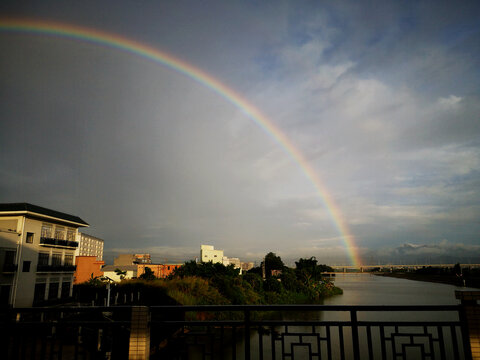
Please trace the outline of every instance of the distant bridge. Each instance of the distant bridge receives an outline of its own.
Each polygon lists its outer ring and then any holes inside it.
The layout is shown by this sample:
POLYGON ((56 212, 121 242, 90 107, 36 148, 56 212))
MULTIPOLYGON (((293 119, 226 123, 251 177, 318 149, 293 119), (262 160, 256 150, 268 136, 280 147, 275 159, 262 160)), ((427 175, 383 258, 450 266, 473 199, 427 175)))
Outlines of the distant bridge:
MULTIPOLYGON (((342 272, 346 273, 352 270, 357 270, 360 272, 364 272, 365 270, 369 270, 378 268, 383 269, 389 269, 391 272, 394 269, 413 269, 413 270, 422 268, 427 267, 446 268, 450 268, 455 266, 457 264, 384 264, 380 265, 329 265, 337 272, 342 272)), ((463 268, 479 268, 480 264, 459 264, 463 268)))

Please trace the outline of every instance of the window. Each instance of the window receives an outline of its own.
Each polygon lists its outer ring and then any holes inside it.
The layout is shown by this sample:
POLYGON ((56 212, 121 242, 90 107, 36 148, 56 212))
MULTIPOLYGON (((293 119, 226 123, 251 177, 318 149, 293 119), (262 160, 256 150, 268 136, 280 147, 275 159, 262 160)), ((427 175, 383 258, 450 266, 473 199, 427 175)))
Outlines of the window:
POLYGON ((0 305, 8 305, 9 303, 10 293, 11 285, 7 284, 5 285, 0 285, 0 305))
POLYGON ((53 253, 52 256, 52 266, 61 266, 62 256, 62 254, 60 253, 53 253))
POLYGON ((34 233, 27 232, 26 239, 26 243, 33 243, 34 237, 34 233))
POLYGON ((49 253, 39 253, 38 258, 38 265, 41 266, 47 266, 49 261, 49 253))
POLYGON ((65 229, 64 227, 56 226, 55 231, 55 239, 64 240, 65 240, 65 229))
POLYGON ((6 252, 5 250, 5 256, 4 265, 14 265, 15 261, 15 259, 16 251, 7 250, 6 252))
POLYGON ((71 282, 64 282, 66 281, 62 282, 61 297, 62 298, 68 298, 70 296, 70 292, 71 282))
POLYGON ((67 240, 74 241, 75 241, 75 230, 71 229, 67 229, 67 240))
POLYGON ((22 273, 23 272, 28 272, 30 271, 30 267, 31 261, 23 261, 22 273))
POLYGON ((49 285, 48 297, 49 301, 51 299, 57 299, 58 297, 59 283, 57 282, 51 282, 49 285))
POLYGON ((41 235, 41 237, 48 238, 52 238, 52 234, 53 226, 50 224, 42 224, 41 235))
POLYGON ((73 255, 65 255, 64 264, 66 266, 72 266, 73 264, 73 255))
POLYGON ((45 299, 46 284, 44 283, 37 283, 35 284, 34 295, 34 302, 44 301, 45 299))

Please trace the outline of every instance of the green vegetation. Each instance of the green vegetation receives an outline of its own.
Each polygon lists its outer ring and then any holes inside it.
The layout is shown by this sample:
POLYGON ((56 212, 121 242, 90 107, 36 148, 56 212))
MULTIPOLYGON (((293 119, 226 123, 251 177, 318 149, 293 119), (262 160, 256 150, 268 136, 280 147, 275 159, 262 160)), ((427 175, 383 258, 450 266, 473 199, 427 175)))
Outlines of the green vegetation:
POLYGON ((446 267, 437 267, 425 266, 421 268, 413 270, 396 269, 392 272, 383 273, 378 275, 421 281, 433 282, 449 284, 459 286, 464 286, 480 288, 480 268, 461 267, 459 263, 450 268, 446 267))
MULTIPOLYGON (((223 305, 262 304, 291 304, 314 303, 319 302, 324 297, 341 294, 342 290, 338 288, 329 280, 322 277, 321 272, 332 270, 324 265, 317 265, 317 260, 313 257, 309 259, 299 259, 294 269, 285 266, 280 257, 272 253, 268 253, 260 267, 254 268, 242 275, 231 265, 227 266, 217 263, 198 263, 191 261, 176 269, 174 273, 167 279, 157 279, 147 266, 144 273, 137 280, 124 280, 111 286, 112 296, 119 304, 128 303, 139 303, 145 305, 179 304, 186 305, 223 305), (263 265, 265 269, 265 279, 263 279, 263 265)), ((76 286, 76 301, 88 303, 95 299, 101 303, 105 295, 105 287, 107 279, 92 278, 88 282, 76 286)))
MULTIPOLYGON (((342 290, 338 288, 329 280, 322 277, 320 273, 331 269, 324 265, 317 265, 317 260, 313 257, 309 259, 300 259, 296 264, 296 268, 292 269, 285 266, 280 257, 270 252, 265 258, 260 267, 254 268, 243 275, 239 275, 239 270, 234 268, 233 265, 225 266, 221 264, 188 262, 183 266, 177 269, 166 283, 168 287, 176 285, 167 283, 169 281, 181 279, 194 282, 200 279, 207 281, 209 286, 217 290, 220 295, 225 299, 227 304, 284 304, 315 303, 327 296, 341 294, 342 290), (265 281, 262 277, 263 267, 265 268, 265 281)), ((196 303, 201 303, 202 299, 198 299, 196 303)), ((179 294, 175 291, 177 298, 179 294)), ((183 301, 178 301, 183 304, 183 301)))

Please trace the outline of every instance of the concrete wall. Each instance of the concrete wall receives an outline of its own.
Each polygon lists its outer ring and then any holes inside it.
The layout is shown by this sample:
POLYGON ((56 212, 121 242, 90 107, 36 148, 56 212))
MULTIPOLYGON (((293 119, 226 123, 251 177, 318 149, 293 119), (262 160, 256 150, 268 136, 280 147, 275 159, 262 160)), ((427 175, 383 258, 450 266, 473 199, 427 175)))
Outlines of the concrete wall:
POLYGON ((74 284, 79 284, 88 281, 92 278, 99 277, 103 276, 103 272, 101 269, 104 264, 104 261, 98 261, 96 256, 77 256, 75 261, 77 267, 74 276, 74 284))

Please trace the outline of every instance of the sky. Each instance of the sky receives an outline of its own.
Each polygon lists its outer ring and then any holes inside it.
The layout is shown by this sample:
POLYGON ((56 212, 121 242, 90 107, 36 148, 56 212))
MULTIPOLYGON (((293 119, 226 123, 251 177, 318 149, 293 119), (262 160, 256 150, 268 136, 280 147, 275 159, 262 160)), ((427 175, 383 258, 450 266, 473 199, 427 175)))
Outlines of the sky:
POLYGON ((224 250, 226 256, 257 262, 270 250, 290 263, 299 258, 315 256, 321 264, 349 264, 356 253, 363 263, 408 262, 480 262, 480 27, 478 2, 398 1, 46 1, 4 1, 0 2, 0 19, 30 19, 67 24, 110 33, 167 53, 206 73, 240 95, 277 127, 300 153, 325 190, 320 194, 303 167, 273 135, 259 126, 239 108, 203 84, 171 68, 127 52, 76 39, 33 33, 0 31, 0 202, 27 202, 79 216, 91 225, 84 232, 105 239, 105 259, 109 264, 117 253, 148 252, 156 262, 180 262, 197 257, 202 243, 224 250), (332 216, 326 196, 338 211, 332 216), (348 232, 339 231, 339 220, 348 232))

